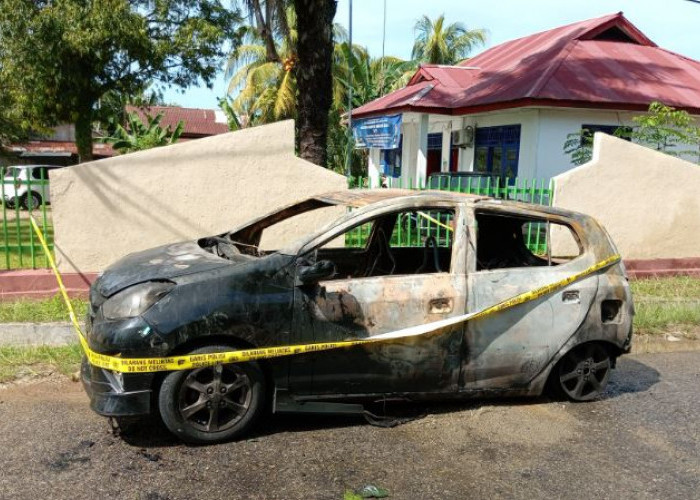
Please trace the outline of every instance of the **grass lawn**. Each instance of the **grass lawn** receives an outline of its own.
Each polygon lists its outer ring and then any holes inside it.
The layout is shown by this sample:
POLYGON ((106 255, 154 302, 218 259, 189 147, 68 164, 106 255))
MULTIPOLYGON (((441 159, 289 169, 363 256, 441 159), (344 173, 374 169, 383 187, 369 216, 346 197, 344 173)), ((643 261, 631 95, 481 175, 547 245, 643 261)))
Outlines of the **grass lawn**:
POLYGON ((634 320, 636 333, 658 334, 669 333, 691 336, 700 334, 700 278, 681 277, 658 278, 633 281, 631 283, 636 312, 634 320))
MULTIPOLYGON (((700 278, 679 277, 632 281, 631 284, 635 303, 636 315, 634 320, 636 333, 653 334, 670 333, 681 336, 691 336, 700 334, 700 278)), ((57 347, 50 346, 30 347, 0 347, 0 383, 21 377, 58 371, 67 374, 77 371, 80 359, 80 349, 77 345, 57 347)), ((23 301, 0 303, 0 322, 38 322, 69 321, 66 310, 60 295, 50 299, 37 301, 21 300, 23 301)), ((85 317, 89 303, 85 300, 73 299, 72 302, 78 318, 85 317)))
MULTIPOLYGON (((60 295, 57 295, 52 298, 44 300, 22 300, 11 302, 0 302, 0 323, 17 322, 50 322, 69 321, 68 312, 60 295)), ((81 299, 72 299, 71 301, 78 319, 84 318, 87 312, 88 306, 88 301, 81 299)))
POLYGON ((0 383, 11 381, 19 378, 40 375, 45 375, 57 371, 65 375, 78 371, 82 351, 78 344, 65 346, 34 346, 30 347, 0 346, 0 383))

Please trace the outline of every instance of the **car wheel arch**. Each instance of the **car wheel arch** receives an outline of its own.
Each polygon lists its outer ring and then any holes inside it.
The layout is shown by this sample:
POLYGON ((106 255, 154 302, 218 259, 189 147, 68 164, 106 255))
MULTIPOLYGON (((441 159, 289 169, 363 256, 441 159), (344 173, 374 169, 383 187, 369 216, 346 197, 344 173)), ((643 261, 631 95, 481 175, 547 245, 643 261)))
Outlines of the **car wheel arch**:
POLYGON ((553 378, 557 372, 557 367, 566 357, 571 352, 584 346, 591 344, 597 344, 604 348, 609 353, 611 364, 611 369, 615 368, 617 358, 624 353, 623 349, 611 341, 603 339, 592 339, 580 342, 572 343, 567 343, 557 354, 551 361, 542 375, 546 375, 543 378, 544 381, 539 392, 540 395, 546 394, 553 384, 553 378))
MULTIPOLYGON (((201 348, 213 345, 223 345, 230 346, 232 350, 253 349, 259 347, 248 341, 232 335, 220 334, 213 334, 193 338, 179 345, 167 354, 167 356, 173 356, 184 355, 201 348)), ((265 377, 266 386, 266 397, 269 399, 274 392, 275 385, 275 381, 272 367, 266 359, 256 360, 261 368, 265 377)), ((158 372, 154 378, 152 384, 152 395, 157 398, 162 382, 169 372, 158 372)))

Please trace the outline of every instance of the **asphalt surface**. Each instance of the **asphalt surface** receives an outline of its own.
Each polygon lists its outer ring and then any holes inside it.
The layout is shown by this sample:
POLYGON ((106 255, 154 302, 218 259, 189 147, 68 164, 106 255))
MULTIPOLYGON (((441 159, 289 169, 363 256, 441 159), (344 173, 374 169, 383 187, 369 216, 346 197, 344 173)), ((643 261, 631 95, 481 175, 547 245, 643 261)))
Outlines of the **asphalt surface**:
MULTIPOLYGON (((106 421, 90 411, 80 385, 58 377, 0 388, 0 498, 107 498, 157 500, 191 498, 267 499, 342 499, 344 491, 372 484, 386 488, 394 499, 539 498, 588 498, 683 499, 700 498, 700 352, 632 355, 620 360, 604 398, 596 402, 576 404, 549 401, 545 399, 487 401, 427 406, 428 416, 387 430, 369 425, 362 420, 324 416, 279 416, 271 418, 256 435, 245 441, 206 447, 184 446, 157 427, 148 427, 124 437, 113 436, 106 421)), ((396 411, 417 410, 403 407, 396 411)))

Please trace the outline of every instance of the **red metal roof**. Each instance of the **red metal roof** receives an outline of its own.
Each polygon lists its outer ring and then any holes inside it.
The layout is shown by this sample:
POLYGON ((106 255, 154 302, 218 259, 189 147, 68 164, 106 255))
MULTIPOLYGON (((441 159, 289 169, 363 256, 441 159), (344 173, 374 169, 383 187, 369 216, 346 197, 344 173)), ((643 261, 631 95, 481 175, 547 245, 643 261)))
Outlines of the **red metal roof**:
POLYGON ((127 106, 125 110, 129 113, 136 112, 143 120, 145 117, 145 112, 154 117, 159 113, 163 113, 163 117, 161 121, 161 126, 165 128, 170 126, 173 130, 181 119, 184 123, 184 128, 182 137, 201 137, 215 135, 230 132, 226 122, 217 122, 216 111, 211 109, 188 108, 169 106, 149 106, 144 108, 132 106, 127 106))
MULTIPOLYGON (((43 154, 51 155, 70 154, 78 154, 75 142, 65 141, 39 140, 33 140, 25 142, 12 144, 5 149, 9 152, 22 154, 23 153, 38 155, 43 154)), ((110 157, 116 155, 111 144, 98 142, 94 139, 93 144, 93 155, 97 157, 110 157)))
POLYGON ((696 113, 700 112, 700 62, 685 57, 658 47, 620 13, 564 26, 500 44, 457 66, 424 65, 413 76, 407 87, 373 101, 353 111, 353 117, 359 117, 402 111, 413 111, 460 115, 490 110, 537 105, 624 109, 646 109, 650 102, 657 101, 696 113), (422 91, 429 85, 433 86, 430 90, 422 91))

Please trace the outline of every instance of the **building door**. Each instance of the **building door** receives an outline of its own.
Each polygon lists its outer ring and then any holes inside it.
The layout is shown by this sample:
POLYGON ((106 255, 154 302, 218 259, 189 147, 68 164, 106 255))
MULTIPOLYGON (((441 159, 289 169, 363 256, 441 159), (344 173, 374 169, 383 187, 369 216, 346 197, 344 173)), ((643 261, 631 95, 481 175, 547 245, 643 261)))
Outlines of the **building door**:
POLYGON ((427 167, 427 174, 428 178, 432 174, 441 172, 442 148, 442 133, 432 133, 428 135, 427 167))
POLYGON ((474 171, 491 174, 503 178, 515 178, 518 174, 518 165, 521 129, 521 125, 507 125, 509 126, 485 127, 477 128, 475 140, 475 154, 474 171))
MULTIPOLYGON (((442 133, 430 133, 428 137, 427 166, 427 177, 434 173, 440 173, 442 170, 442 133)), ((451 145, 450 150, 448 171, 452 172, 457 170, 459 148, 451 145)))

